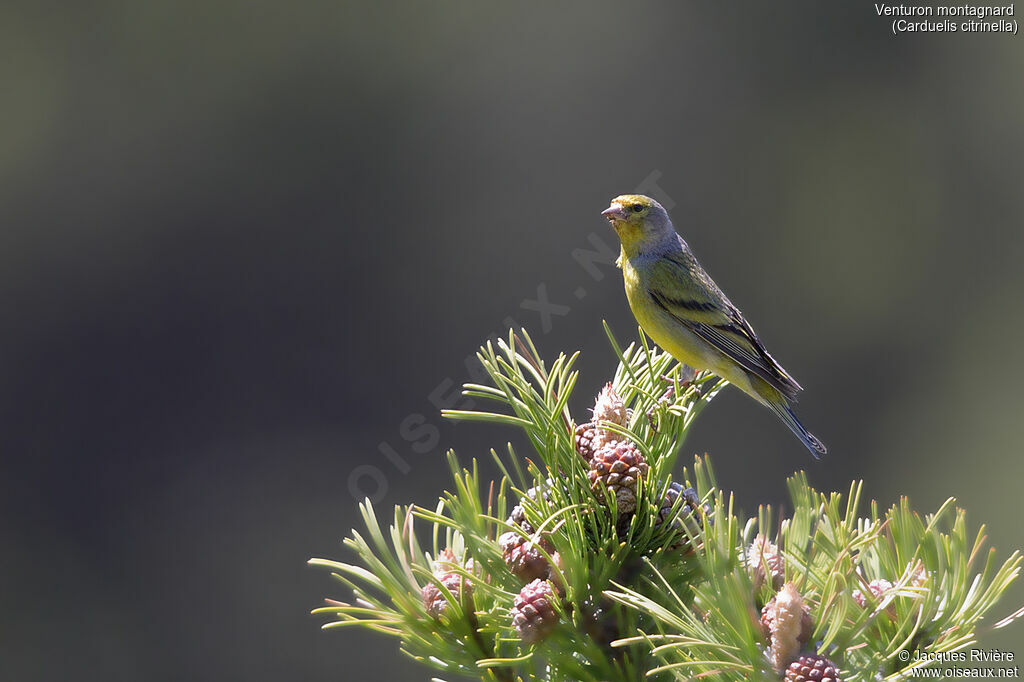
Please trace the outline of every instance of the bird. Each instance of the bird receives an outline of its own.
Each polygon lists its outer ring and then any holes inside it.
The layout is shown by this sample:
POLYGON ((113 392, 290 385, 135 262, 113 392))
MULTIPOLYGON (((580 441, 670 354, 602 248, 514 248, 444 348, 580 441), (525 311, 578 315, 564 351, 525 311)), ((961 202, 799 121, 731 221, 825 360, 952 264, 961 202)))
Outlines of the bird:
POLYGON ((698 262, 688 245, 677 232, 665 208, 653 198, 637 194, 617 196, 601 214, 611 223, 621 243, 621 251, 616 264, 622 271, 627 301, 640 327, 655 343, 682 363, 696 369, 706 369, 726 380, 772 411, 800 440, 816 459, 827 453, 827 447, 803 426, 791 408, 802 388, 770 354, 738 308, 731 302, 698 262))

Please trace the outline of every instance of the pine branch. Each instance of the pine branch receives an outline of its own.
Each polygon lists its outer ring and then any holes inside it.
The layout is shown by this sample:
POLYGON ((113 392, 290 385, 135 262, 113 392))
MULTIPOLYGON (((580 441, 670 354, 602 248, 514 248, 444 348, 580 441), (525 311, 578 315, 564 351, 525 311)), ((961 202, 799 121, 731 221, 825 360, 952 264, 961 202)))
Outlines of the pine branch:
MULTIPOLYGON (((676 460, 693 421, 727 383, 707 373, 695 374, 641 337, 624 350, 605 326, 619 364, 608 387, 597 398, 591 419, 574 420, 567 407, 578 378, 575 353, 544 363, 526 331, 480 349, 478 357, 492 383, 466 385, 464 394, 496 404, 496 411, 445 411, 446 417, 522 428, 537 456, 524 460, 512 449, 491 453, 503 475, 498 481, 482 482, 475 459, 467 470, 449 453, 453 484, 434 508, 396 507, 390 527, 382 527, 369 500, 360 506, 366 530, 344 540, 354 564, 314 558, 310 563, 330 570, 352 598, 348 602, 331 601, 313 613, 330 618, 323 628, 362 626, 397 638, 406 655, 448 675, 485 680, 638 680, 650 677, 780 680, 788 665, 813 665, 847 680, 902 679, 936 661, 927 657, 900 661, 901 650, 938 654, 968 647, 1021 569, 1019 551, 1000 561, 984 545, 984 528, 969 534, 964 513, 952 499, 922 519, 905 498, 883 512, 874 501, 861 517, 861 483, 854 483, 846 495, 814 491, 801 471, 788 479, 793 513, 779 520, 768 506, 751 519, 738 514, 733 497, 721 492, 707 457, 677 471, 676 460)), ((991 626, 1004 628, 1024 613, 1023 608, 991 626)))

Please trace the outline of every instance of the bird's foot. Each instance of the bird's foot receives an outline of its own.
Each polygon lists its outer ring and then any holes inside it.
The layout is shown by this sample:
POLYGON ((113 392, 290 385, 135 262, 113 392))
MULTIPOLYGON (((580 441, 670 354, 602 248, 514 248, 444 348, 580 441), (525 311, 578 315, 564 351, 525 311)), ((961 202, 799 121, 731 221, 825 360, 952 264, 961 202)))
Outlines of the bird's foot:
MULTIPOLYGON (((655 418, 655 412, 660 408, 666 408, 672 401, 678 390, 677 385, 670 385, 659 399, 647 412, 647 418, 653 432, 657 434, 657 428, 655 418)), ((670 381, 669 377, 662 376, 666 381, 670 381)))

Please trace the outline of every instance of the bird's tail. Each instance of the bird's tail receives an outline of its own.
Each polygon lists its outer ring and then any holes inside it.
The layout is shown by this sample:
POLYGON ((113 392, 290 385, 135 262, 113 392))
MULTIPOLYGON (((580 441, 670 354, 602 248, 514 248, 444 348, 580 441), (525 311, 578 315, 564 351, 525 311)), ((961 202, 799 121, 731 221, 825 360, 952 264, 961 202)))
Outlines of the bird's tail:
POLYGON ((822 455, 827 454, 827 448, 818 438, 806 430, 789 406, 780 401, 773 401, 766 404, 772 410, 801 441, 816 459, 820 459, 822 455))

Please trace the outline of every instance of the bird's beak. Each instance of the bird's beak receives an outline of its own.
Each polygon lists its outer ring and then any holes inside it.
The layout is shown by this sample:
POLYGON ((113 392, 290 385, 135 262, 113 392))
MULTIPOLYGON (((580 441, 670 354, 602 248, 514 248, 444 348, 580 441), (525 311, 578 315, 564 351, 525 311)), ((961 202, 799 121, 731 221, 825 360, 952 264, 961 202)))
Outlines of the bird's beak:
POLYGON ((602 211, 602 215, 606 217, 611 222, 622 220, 626 220, 626 212, 620 204, 616 203, 612 203, 606 210, 602 211))

